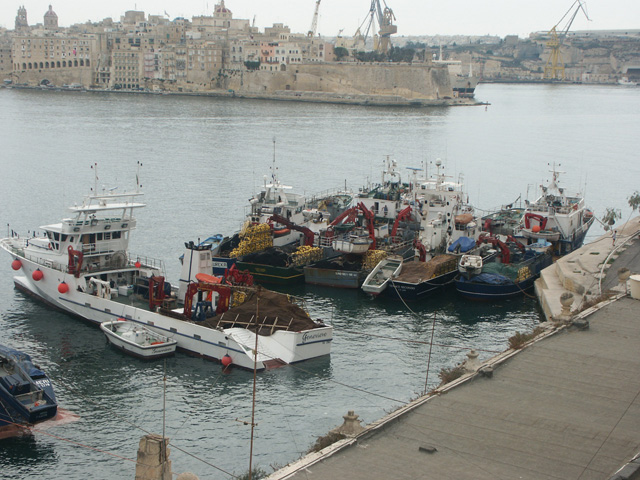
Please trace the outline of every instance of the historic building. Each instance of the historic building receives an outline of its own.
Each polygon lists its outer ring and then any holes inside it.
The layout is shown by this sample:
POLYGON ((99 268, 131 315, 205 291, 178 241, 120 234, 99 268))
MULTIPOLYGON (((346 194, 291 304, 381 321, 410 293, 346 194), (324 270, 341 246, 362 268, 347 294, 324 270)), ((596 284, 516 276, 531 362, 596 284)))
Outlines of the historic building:
POLYGON ((27 13, 26 9, 23 4, 23 6, 19 7, 15 21, 15 31, 23 31, 28 29, 27 13))
POLYGON ((44 18, 44 28, 47 30, 58 30, 58 17, 56 13, 52 9, 52 5, 49 5, 49 10, 45 13, 44 18))

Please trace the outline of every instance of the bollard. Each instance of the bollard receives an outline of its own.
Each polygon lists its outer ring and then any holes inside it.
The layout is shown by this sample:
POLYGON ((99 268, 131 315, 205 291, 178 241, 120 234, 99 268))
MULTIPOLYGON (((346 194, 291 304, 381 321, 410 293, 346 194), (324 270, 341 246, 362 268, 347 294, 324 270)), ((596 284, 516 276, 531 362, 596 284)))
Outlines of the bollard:
POLYGON ((348 437, 353 437, 364 431, 364 428, 360 425, 360 421, 354 411, 350 410, 347 414, 343 416, 344 421, 343 425, 332 430, 330 433, 336 433, 344 435, 348 437))
POLYGON ((569 292, 564 292, 560 297, 560 302, 562 306, 561 315, 566 318, 570 317, 571 313, 571 305, 573 304, 574 298, 573 294, 569 292))
POLYGON ((477 371, 479 367, 478 356, 480 355, 473 349, 467 353, 467 359, 463 365, 466 371, 470 373, 477 371))

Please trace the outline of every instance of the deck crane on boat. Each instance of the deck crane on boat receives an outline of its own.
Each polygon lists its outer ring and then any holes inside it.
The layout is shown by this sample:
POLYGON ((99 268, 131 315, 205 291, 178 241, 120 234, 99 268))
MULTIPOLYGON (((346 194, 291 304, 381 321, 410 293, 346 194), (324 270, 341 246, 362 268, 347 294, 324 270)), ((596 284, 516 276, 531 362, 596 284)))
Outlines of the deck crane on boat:
POLYGON ((548 33, 549 37, 545 45, 551 50, 544 71, 544 78, 554 80, 565 80, 565 66, 562 60, 561 50, 562 42, 569 30, 579 11, 582 10, 587 20, 590 20, 586 10, 586 2, 583 0, 576 0, 558 22, 548 33), (566 23, 558 34, 558 28, 565 19, 567 19, 566 23))
POLYGON ((269 222, 275 222, 283 225, 290 229, 298 231, 302 233, 305 239, 305 246, 313 246, 315 236, 313 232, 309 228, 297 225, 291 222, 286 218, 278 214, 274 214, 269 218, 269 222))
POLYGON ((316 0, 316 3, 313 17, 311 26, 307 34, 308 37, 311 38, 315 37, 317 29, 319 10, 319 8, 321 0, 316 0))
POLYGON ((363 48, 370 33, 373 35, 374 45, 374 50, 381 53, 387 53, 391 46, 391 35, 397 33, 397 26, 393 24, 396 19, 392 9, 386 5, 385 0, 382 0, 384 6, 383 10, 379 0, 371 0, 370 8, 366 18, 357 30, 354 36, 354 45, 357 49, 361 44, 363 48), (377 33, 374 34, 376 23, 379 29, 377 33))

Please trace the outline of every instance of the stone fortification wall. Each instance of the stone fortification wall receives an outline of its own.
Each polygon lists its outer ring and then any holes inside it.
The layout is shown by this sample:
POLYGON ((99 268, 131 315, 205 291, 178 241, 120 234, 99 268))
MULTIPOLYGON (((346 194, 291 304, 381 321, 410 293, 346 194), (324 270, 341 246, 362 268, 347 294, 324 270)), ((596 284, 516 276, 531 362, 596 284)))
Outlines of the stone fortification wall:
POLYGON ((286 92, 290 94, 316 92, 334 95, 381 96, 403 98, 409 100, 431 100, 454 96, 446 68, 424 64, 367 64, 339 63, 337 64, 320 64, 288 65, 285 71, 262 71, 231 73, 225 78, 224 87, 240 94, 251 94, 266 95, 286 92))
POLYGON ((59 86, 66 84, 79 83, 85 86, 93 85, 94 75, 92 67, 82 67, 84 68, 62 69, 47 69, 29 70, 22 72, 17 76, 13 76, 14 83, 27 83, 31 85, 39 85, 42 80, 46 79, 52 84, 59 86))

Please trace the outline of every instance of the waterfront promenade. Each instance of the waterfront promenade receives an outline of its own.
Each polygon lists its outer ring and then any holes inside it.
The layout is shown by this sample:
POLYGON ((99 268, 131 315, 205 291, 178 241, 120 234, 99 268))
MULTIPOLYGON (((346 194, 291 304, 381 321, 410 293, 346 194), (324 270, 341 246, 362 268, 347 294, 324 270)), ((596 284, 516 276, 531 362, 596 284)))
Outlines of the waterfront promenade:
MULTIPOLYGON (((522 350, 509 350, 485 362, 480 368, 439 389, 434 395, 420 399, 376 422, 354 437, 343 440, 316 454, 311 454, 271 475, 268 479, 454 479, 458 480, 507 479, 629 479, 640 478, 640 383, 640 302, 621 292, 582 313, 573 312, 569 321, 559 310, 554 310, 557 322, 544 323, 545 332, 522 350)), ((583 262, 577 263, 578 252, 570 261, 583 267, 579 275, 595 296, 601 270, 597 258, 602 254, 612 272, 628 265, 633 274, 637 272, 640 244, 636 236, 639 224, 637 218, 619 231, 628 239, 624 254, 609 256, 615 249, 610 235, 582 248, 583 262)), ((612 287, 618 282, 605 276, 602 281, 612 287)))

